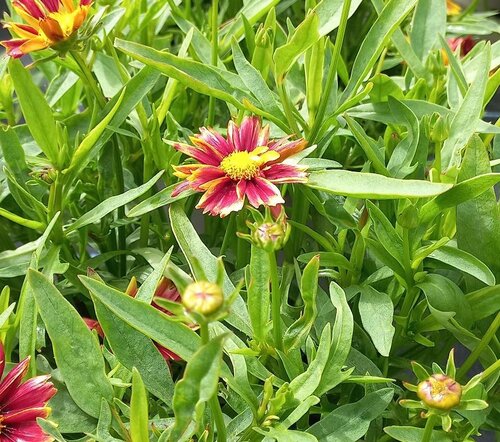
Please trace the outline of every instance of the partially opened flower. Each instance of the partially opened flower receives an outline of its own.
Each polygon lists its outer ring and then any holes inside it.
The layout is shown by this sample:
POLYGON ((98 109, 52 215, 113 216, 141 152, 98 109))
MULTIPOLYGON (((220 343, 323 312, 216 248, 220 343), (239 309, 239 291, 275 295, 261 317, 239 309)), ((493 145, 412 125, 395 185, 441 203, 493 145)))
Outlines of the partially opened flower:
MULTIPOLYGON (((37 376, 22 383, 22 378, 26 375, 30 362, 30 356, 13 367, 0 383, 0 442, 44 442, 53 441, 52 437, 46 435, 36 421, 37 417, 46 418, 50 412, 47 402, 54 396, 57 391, 49 380, 50 376, 37 376)), ((0 342, 0 379, 5 369, 5 358, 3 346, 0 342)))
POLYGON ((175 196, 188 189, 204 193, 196 208, 203 208, 204 212, 223 217, 234 211, 242 210, 246 199, 255 208, 262 205, 270 207, 285 203, 276 184, 293 183, 302 183, 307 181, 306 167, 297 165, 291 157, 305 148, 307 142, 302 139, 290 141, 288 137, 276 140, 269 140, 269 126, 261 127, 260 118, 247 116, 239 126, 230 120, 225 138, 211 128, 200 128, 200 134, 190 138, 193 144, 175 143, 174 147, 198 162, 175 167, 175 175, 184 180, 175 189, 172 195, 175 196))
POLYGON ((64 47, 66 42, 70 41, 86 19, 92 0, 12 0, 12 6, 16 12, 26 23, 7 22, 3 25, 10 29, 15 38, 0 42, 7 50, 7 54, 14 58, 18 58, 26 54, 51 47, 56 49, 64 47))

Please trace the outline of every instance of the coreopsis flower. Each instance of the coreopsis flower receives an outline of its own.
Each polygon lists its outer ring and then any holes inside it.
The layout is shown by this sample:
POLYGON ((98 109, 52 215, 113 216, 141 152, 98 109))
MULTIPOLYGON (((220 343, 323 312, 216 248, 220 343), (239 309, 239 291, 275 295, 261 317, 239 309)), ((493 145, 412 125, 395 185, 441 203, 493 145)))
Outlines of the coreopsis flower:
MULTIPOLYGON (((473 49, 476 44, 476 42, 472 36, 468 35, 464 37, 457 37, 448 39, 447 42, 453 53, 459 48, 459 57, 465 57, 473 49)), ((449 64, 448 56, 445 50, 443 48, 442 53, 442 57, 445 65, 449 64)))
POLYGON ((92 0, 12 0, 12 7, 25 23, 6 22, 4 26, 10 29, 15 38, 0 42, 7 50, 7 54, 14 58, 18 58, 28 53, 48 48, 65 49, 72 40, 78 30, 86 19, 92 0))
POLYGON ((256 117, 246 117, 239 126, 230 120, 227 130, 227 139, 211 128, 200 128, 200 134, 190 138, 193 145, 174 143, 175 148, 198 162, 174 167, 176 176, 184 180, 175 189, 171 196, 175 196, 188 189, 204 193, 197 206, 212 215, 223 217, 234 211, 242 210, 246 199, 252 207, 267 206, 274 206, 285 203, 276 184, 293 183, 303 183, 307 181, 306 167, 298 165, 293 156, 304 149, 307 143, 304 139, 290 141, 288 137, 276 140, 269 140, 269 126, 261 127, 261 120, 256 117))
MULTIPOLYGON (((22 378, 26 375, 30 362, 30 356, 13 367, 0 383, 0 442, 48 442, 54 439, 46 435, 36 421, 37 417, 46 418, 50 412, 47 402, 54 396, 57 391, 49 380, 50 376, 37 376, 22 383, 22 378)), ((5 358, 3 346, 0 341, 0 379, 5 369, 5 358)))
POLYGON ((443 374, 438 373, 433 375, 418 384, 417 389, 417 396, 421 399, 423 403, 432 408, 443 410, 450 410, 460 404, 462 393, 462 388, 460 384, 450 377, 443 374))
POLYGON ((211 315, 217 312, 224 302, 224 297, 220 286, 217 284, 205 281, 198 281, 188 285, 182 296, 182 302, 187 311, 196 313, 205 316, 211 315))
POLYGON ((447 0, 446 7, 447 5, 447 15, 451 16, 460 14, 462 10, 462 7, 458 4, 452 0, 447 0))

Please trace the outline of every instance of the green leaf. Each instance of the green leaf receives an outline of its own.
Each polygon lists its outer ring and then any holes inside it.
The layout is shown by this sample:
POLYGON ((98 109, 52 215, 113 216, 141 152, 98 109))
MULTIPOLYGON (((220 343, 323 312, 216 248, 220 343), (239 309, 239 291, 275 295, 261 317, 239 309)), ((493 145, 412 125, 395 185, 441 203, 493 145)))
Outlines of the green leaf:
POLYGON ((204 404, 217 394, 218 384, 221 368, 223 345, 226 335, 220 335, 201 347, 192 357, 187 364, 185 370, 183 378, 177 383, 174 394, 173 403, 173 407, 175 418, 175 422, 170 436, 170 440, 175 441, 187 440, 190 437, 183 437, 193 419, 193 415, 196 414, 196 422, 199 426, 204 404))
POLYGON ((352 265, 347 258, 343 255, 339 253, 333 252, 311 252, 302 254, 297 257, 297 262, 308 263, 316 256, 319 256, 319 265, 322 267, 336 267, 345 269, 352 270, 352 265))
POLYGON ((9 64, 9 72, 25 119, 33 138, 52 164, 57 165, 59 160, 59 148, 56 139, 58 131, 52 110, 47 103, 41 91, 33 82, 30 72, 22 64, 19 60, 10 59, 9 64))
MULTIPOLYGON (((498 281, 500 277, 500 262, 498 258, 498 250, 500 250, 500 210, 492 183, 486 190, 486 181, 490 171, 489 156, 486 148, 479 137, 474 136, 466 149, 461 170, 458 177, 459 184, 457 186, 463 185, 475 177, 479 180, 484 181, 485 192, 475 192, 475 197, 457 206, 457 247, 473 255, 489 267, 498 281)), ((467 281, 468 289, 474 289, 479 288, 471 281, 467 281)), ((495 173, 495 184, 500 179, 499 175, 495 173)))
POLYGON ((307 431, 317 437, 319 442, 357 442, 367 431, 371 421, 381 415, 391 401, 394 393, 393 388, 385 388, 368 394, 363 399, 351 404, 341 406, 327 415, 317 423, 310 427, 307 431))
POLYGON ((68 227, 67 232, 81 228, 100 220, 104 217, 118 208, 123 206, 138 198, 154 186, 154 185, 163 174, 164 170, 158 173, 146 183, 134 189, 132 189, 122 194, 111 197, 102 202, 92 209, 84 214, 68 227))
POLYGON ((390 296, 385 293, 380 292, 368 285, 361 288, 361 296, 359 302, 359 310, 363 326, 371 338, 376 348, 381 355, 387 357, 389 356, 395 331, 393 324, 394 307, 390 296))
POLYGON ((139 372, 134 368, 132 371, 132 390, 130 408, 130 435, 133 441, 149 441, 148 418, 148 403, 147 394, 139 372))
POLYGON ((336 310, 335 323, 333 329, 333 336, 327 364, 323 373, 320 384, 315 392, 317 396, 320 396, 339 384, 350 375, 350 370, 342 371, 344 365, 351 348, 351 344, 354 326, 353 316, 346 299, 345 293, 341 287, 333 282, 330 285, 330 298, 332 303, 336 310))
POLYGON ((101 302, 95 299, 94 304, 97 317, 109 344, 114 354, 123 366, 130 370, 135 367, 140 374, 148 390, 167 404, 171 406, 174 387, 174 383, 168 366, 163 357, 153 343, 150 338, 130 325, 114 313, 101 302))
POLYGON ((486 287, 467 294, 466 299, 471 307, 473 316, 476 321, 497 313, 498 309, 498 305, 500 305, 500 284, 493 287, 486 287))
POLYGON ((270 319, 270 266, 268 254, 265 250, 252 245, 249 271, 247 274, 247 302, 249 314, 255 340, 260 343, 266 342, 269 321, 270 319))
MULTIPOLYGON (((340 26, 342 7, 344 0, 322 0, 317 5, 314 10, 319 19, 319 28, 320 36, 325 36, 340 26)), ((352 0, 349 12, 349 16, 350 18, 362 3, 362 0, 352 0)))
POLYGON ((306 371, 292 380, 289 387, 291 392, 293 392, 295 399, 301 402, 305 400, 315 392, 319 385, 324 371, 329 358, 329 352, 331 344, 331 329, 330 324, 326 324, 321 335, 320 341, 315 359, 310 363, 306 371))
POLYGON ((24 187, 26 182, 29 178, 29 169, 26 162, 25 153, 23 148, 15 131, 9 127, 5 127, 0 130, 0 145, 3 155, 3 159, 6 165, 11 171, 17 182, 24 187))
POLYGON ((313 11, 308 14, 302 23, 300 23, 289 38, 286 44, 276 49, 274 54, 275 70, 275 74, 278 82, 281 82, 283 78, 293 65, 301 54, 302 54, 319 40, 320 36, 318 27, 319 23, 318 15, 313 11))
POLYGON ((480 67, 464 99, 451 122, 449 135, 442 148, 442 160, 443 172, 451 168, 460 166, 462 158, 462 151, 471 137, 477 129, 481 114, 483 110, 483 104, 491 59, 491 54, 490 47, 486 46, 482 53, 478 56, 478 63, 480 67))
MULTIPOLYGON (((217 280, 217 274, 218 260, 210 251, 201 240, 197 232, 184 212, 181 205, 177 204, 172 204, 169 211, 172 229, 175 236, 190 266, 192 272, 196 278, 208 278, 209 281, 214 282, 217 280), (203 270, 204 275, 199 274, 200 265, 203 270)), ((246 306, 242 298, 239 295, 232 304, 231 311, 226 320, 230 324, 249 336, 251 335, 250 320, 246 306)), ((228 276, 224 271, 224 280, 222 288, 225 296, 227 297, 233 292, 235 288, 228 276)))
POLYGON ((373 222, 374 231, 382 247, 394 258, 401 264, 403 261, 403 240, 391 223, 380 209, 374 204, 369 201, 367 203, 370 216, 373 222))
POLYGON ((446 7, 445 2, 436 2, 432 0, 419 0, 416 7, 413 19, 413 23, 410 36, 412 47, 420 60, 425 61, 429 53, 437 43, 437 36, 440 34, 444 35, 446 31, 446 7))
POLYGON ((28 282, 33 291, 39 311, 51 340, 55 359, 70 394, 73 399, 81 409, 93 417, 99 417, 101 398, 111 401, 113 395, 113 390, 104 370, 104 360, 97 341, 76 310, 61 294, 47 278, 31 268, 28 272, 28 282))
POLYGON ((167 252, 159 264, 150 274, 144 282, 139 288, 135 297, 135 299, 140 300, 147 303, 151 303, 155 295, 156 289, 162 278, 164 276, 165 270, 170 260, 170 257, 173 249, 173 245, 167 252))
MULTIPOLYGON (((394 439, 401 442, 422 442, 425 429, 419 428, 408 426, 389 426, 384 428, 384 432, 386 433, 394 439)), ((442 442, 449 441, 453 440, 453 434, 444 432, 444 431, 433 430, 431 435, 430 442, 442 442)))
POLYGON ((382 199, 419 198, 429 197, 439 195, 452 187, 452 185, 416 180, 401 180, 382 176, 377 174, 353 172, 344 170, 330 170, 319 172, 312 172, 309 176, 308 186, 327 192, 339 195, 350 196, 359 198, 382 199))
POLYGON ((447 246, 443 246, 433 252, 427 257, 437 260, 475 277, 479 280, 490 286, 495 285, 495 277, 489 268, 482 262, 474 256, 469 253, 454 247, 447 246))
POLYGON ((185 198, 195 193, 194 191, 188 190, 175 197, 172 197, 172 193, 179 184, 176 183, 156 193, 152 196, 146 199, 131 209, 127 213, 127 217, 136 217, 141 216, 152 211, 170 204, 174 202, 185 198))
POLYGON ((320 256, 316 254, 310 261, 304 269, 300 285, 300 291, 304 306, 301 316, 287 329, 283 338, 285 349, 289 350, 299 348, 305 341, 311 330, 317 315, 317 311, 316 298, 318 286, 318 274, 319 270, 320 256))
POLYGON ((291 430, 280 428, 275 428, 271 427, 266 431, 259 428, 255 428, 255 431, 265 436, 264 441, 274 440, 278 442, 318 442, 317 438, 310 434, 299 431, 291 430))
POLYGON ((350 80, 342 96, 340 101, 344 102, 358 91, 361 84, 375 64, 379 56, 394 32, 416 4, 417 0, 410 0, 402 2, 399 0, 390 0, 385 6, 379 16, 366 35, 355 59, 350 80))
POLYGON ((250 100, 250 95, 241 79, 235 74, 218 68, 185 58, 179 57, 167 52, 161 52, 147 46, 132 42, 119 39, 115 39, 115 45, 119 50, 149 66, 153 67, 168 77, 174 78, 186 86, 202 94, 217 98, 232 104, 237 107, 241 108, 243 99, 250 100))

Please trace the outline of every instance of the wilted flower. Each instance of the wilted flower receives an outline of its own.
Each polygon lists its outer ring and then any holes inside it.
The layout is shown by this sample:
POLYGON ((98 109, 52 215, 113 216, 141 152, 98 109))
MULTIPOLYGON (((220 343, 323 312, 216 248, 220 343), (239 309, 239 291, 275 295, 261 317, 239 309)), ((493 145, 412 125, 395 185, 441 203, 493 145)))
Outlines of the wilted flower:
POLYGON ((446 4, 447 8, 447 15, 451 16, 460 14, 462 10, 462 7, 458 4, 452 0, 447 0, 446 4))
POLYGON ((10 29, 16 38, 0 42, 7 50, 7 54, 14 58, 18 58, 26 54, 51 47, 55 49, 66 48, 66 43, 70 41, 86 19, 92 0, 80 0, 76 6, 74 0, 13 0, 12 5, 17 14, 24 19, 25 23, 6 22, 4 26, 10 29))
POLYGON ((199 281, 188 285, 182 296, 182 302, 184 306, 189 312, 193 312, 204 316, 208 316, 217 312, 223 304, 224 300, 223 294, 221 288, 217 284, 205 281, 199 281))
MULTIPOLYGON (((22 378, 26 375, 30 362, 29 356, 15 366, 3 379, 0 383, 0 442, 26 442, 30 441, 39 442, 53 441, 52 437, 46 435, 36 421, 37 417, 46 418, 49 414, 51 409, 45 405, 54 396, 57 391, 49 380, 50 376, 37 376, 22 383, 22 378)), ((0 341, 0 379, 5 369, 5 356, 3 346, 0 341)))
POLYGON ((288 137, 277 140, 269 140, 269 126, 261 127, 260 118, 247 116, 239 126, 230 120, 227 131, 227 139, 212 129, 200 128, 200 134, 191 138, 193 146, 182 143, 174 143, 175 148, 198 161, 196 164, 188 164, 175 167, 175 175, 184 180, 174 189, 173 197, 188 189, 204 193, 197 206, 212 215, 227 216, 230 212, 242 210, 246 198, 253 207, 266 206, 274 206, 285 203, 276 184, 307 182, 306 167, 297 165, 290 157, 304 149, 307 143, 304 139, 290 141, 288 137))
POLYGON ((418 384, 417 396, 429 407, 441 410, 450 410, 460 404, 462 389, 461 385, 453 379, 443 374, 433 374, 427 379, 418 384))

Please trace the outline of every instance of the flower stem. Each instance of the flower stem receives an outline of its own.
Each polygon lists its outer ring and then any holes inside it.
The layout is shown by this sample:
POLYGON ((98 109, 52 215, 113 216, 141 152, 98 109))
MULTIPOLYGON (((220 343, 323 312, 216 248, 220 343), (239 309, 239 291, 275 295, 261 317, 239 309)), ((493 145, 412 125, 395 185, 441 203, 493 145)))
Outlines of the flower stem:
POLYGON ((488 369, 485 369, 481 376, 481 380, 482 382, 490 376, 494 374, 496 371, 500 369, 500 359, 498 360, 487 368, 488 369))
POLYGON ((422 439, 422 442, 430 442, 431 440, 433 430, 436 420, 436 416, 432 413, 428 418, 426 424, 424 432, 422 439))
POLYGON ((269 256, 271 279, 271 295, 272 309, 273 337, 275 348, 282 350, 283 346, 282 336, 281 315, 281 295, 280 291, 276 256, 274 251, 269 252, 269 256))
MULTIPOLYGON (((213 66, 217 66, 218 52, 218 11, 219 9, 218 4, 218 0, 212 0, 211 19, 211 63, 213 66)), ((207 123, 209 126, 213 126, 215 121, 215 98, 211 96, 209 100, 209 104, 208 113, 207 123)))
POLYGON ((351 3, 351 0, 345 0, 342 11, 340 24, 335 42, 334 52, 331 61, 325 86, 315 119, 314 124, 309 134, 308 139, 310 145, 314 144, 318 135, 326 110, 330 96, 331 90, 335 81, 336 76, 340 59, 340 55, 348 20, 351 3))
POLYGON ((106 100, 98 85, 98 84, 94 77, 85 60, 82 56, 78 51, 70 51, 71 55, 79 67, 81 72, 82 81, 91 89, 94 96, 100 108, 103 108, 106 104, 106 100))
POLYGON ((498 313, 488 329, 479 343, 459 369, 457 373, 457 378, 462 379, 468 372, 486 347, 487 347, 491 340, 495 335, 500 326, 500 313, 498 313))
MULTIPOLYGON (((226 428, 224 420, 217 393, 213 395, 209 401, 210 406, 217 431, 217 441, 225 442, 227 438, 226 428)), ((201 345, 206 345, 209 341, 209 331, 208 322, 204 321, 199 323, 200 329, 201 345)))

